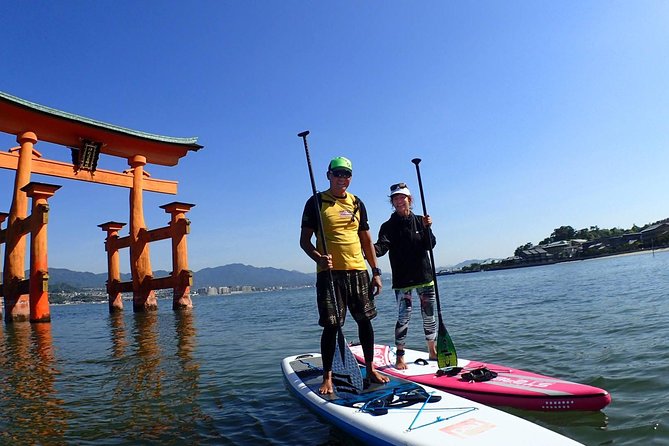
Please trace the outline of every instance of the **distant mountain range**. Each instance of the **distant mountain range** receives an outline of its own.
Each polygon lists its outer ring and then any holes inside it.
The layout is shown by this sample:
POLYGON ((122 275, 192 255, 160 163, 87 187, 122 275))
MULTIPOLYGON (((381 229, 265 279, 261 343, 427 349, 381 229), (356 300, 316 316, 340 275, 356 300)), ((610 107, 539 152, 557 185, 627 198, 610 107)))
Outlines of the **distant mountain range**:
POLYGON ((256 287, 266 287, 275 286, 292 287, 310 285, 315 285, 315 273, 310 274, 269 267, 256 267, 237 263, 211 268, 206 268, 194 273, 194 287, 215 286, 239 286, 248 285, 256 287))
MULTIPOLYGON (((315 274, 310 274, 268 267, 261 268, 236 263, 212 268, 206 268, 194 273, 194 288, 213 286, 250 286, 263 288, 275 286, 290 287, 297 287, 315 284, 315 274)), ((67 285, 78 289, 87 288, 104 288, 107 278, 107 273, 101 273, 81 272, 58 268, 49 268, 49 286, 67 285)), ((169 276, 169 271, 158 270, 153 272, 155 278, 169 276)), ((130 273, 121 275, 121 281, 131 281, 130 273)))
MULTIPOLYGON (((207 268, 194 272, 194 279, 193 288, 231 286, 251 286, 260 288, 271 287, 301 287, 315 284, 315 274, 305 273, 269 267, 257 267, 237 263, 222 266, 207 268)), ((107 273, 96 273, 75 271, 67 269, 49 267, 49 287, 58 288, 69 287, 77 289, 92 288, 104 288, 107 278, 107 273)), ((453 266, 437 268, 437 271, 451 269, 457 269, 472 263, 481 263, 482 260, 471 259, 453 266)), ((155 278, 169 276, 169 271, 157 270, 153 272, 155 278)), ((121 281, 130 281, 131 277, 129 273, 121 275, 121 281)), ((30 272, 26 270, 26 278, 30 272)))

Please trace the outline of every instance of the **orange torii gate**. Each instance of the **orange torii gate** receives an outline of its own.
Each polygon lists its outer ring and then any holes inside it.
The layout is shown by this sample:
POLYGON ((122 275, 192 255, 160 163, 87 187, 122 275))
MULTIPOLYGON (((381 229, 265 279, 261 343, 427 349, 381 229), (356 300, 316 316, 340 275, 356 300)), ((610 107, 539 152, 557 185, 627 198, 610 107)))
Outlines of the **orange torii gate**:
POLYGON ((130 227, 128 236, 119 238, 118 233, 125 223, 110 222, 99 225, 108 234, 105 243, 108 259, 108 287, 110 313, 122 309, 121 291, 133 291, 133 310, 137 312, 157 310, 155 289, 173 288, 173 306, 175 310, 193 308, 189 293, 193 275, 188 269, 187 251, 185 235, 189 232, 189 221, 184 217, 193 204, 175 202, 162 206, 172 217, 167 227, 147 230, 144 220, 142 195, 144 190, 169 194, 177 194, 177 182, 150 178, 144 167, 147 163, 173 167, 190 151, 202 149, 195 138, 178 138, 144 133, 86 118, 37 104, 0 91, 0 131, 15 135, 19 146, 0 153, 0 168, 16 170, 12 202, 9 213, 0 212, 0 226, 7 220, 5 229, 0 230, 0 246, 5 245, 4 265, 0 296, 4 297, 5 322, 50 322, 47 293, 48 274, 46 232, 48 217, 48 200, 60 186, 30 181, 31 173, 122 187, 130 188, 130 227), (168 278, 153 278, 148 242, 172 238, 173 272, 168 278), (72 150, 72 163, 43 159, 33 146, 40 140, 64 146, 72 150), (126 158, 131 169, 122 173, 96 168, 100 154, 126 158), (118 249, 129 247, 132 282, 121 283, 118 249), (24 270, 27 234, 31 234, 30 277, 26 281, 24 270), (28 216, 28 197, 32 199, 32 215, 28 216))

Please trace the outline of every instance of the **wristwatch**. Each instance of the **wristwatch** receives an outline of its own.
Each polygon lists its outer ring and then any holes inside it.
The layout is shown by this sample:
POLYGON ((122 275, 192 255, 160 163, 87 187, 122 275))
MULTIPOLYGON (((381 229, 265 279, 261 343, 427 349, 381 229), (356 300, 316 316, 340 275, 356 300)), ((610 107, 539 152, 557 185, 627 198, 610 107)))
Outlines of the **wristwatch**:
POLYGON ((380 268, 376 267, 372 268, 371 268, 373 277, 374 276, 381 276, 382 274, 382 272, 380 268))

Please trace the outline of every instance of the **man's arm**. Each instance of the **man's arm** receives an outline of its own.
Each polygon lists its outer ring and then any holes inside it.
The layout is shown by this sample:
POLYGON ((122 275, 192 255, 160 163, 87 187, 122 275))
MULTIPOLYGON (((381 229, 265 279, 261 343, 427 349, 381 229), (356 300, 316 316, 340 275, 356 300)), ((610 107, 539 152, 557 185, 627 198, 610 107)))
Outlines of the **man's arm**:
POLYGON ((312 238, 314 234, 314 230, 310 228, 302 227, 300 235, 300 246, 307 255, 315 262, 319 265, 321 269, 332 269, 332 261, 330 255, 326 256, 321 254, 313 244, 312 242, 312 238))
MULTIPOLYGON (((363 252, 367 261, 372 269, 378 268, 378 265, 375 250, 369 230, 364 231, 359 231, 358 234, 363 252)), ((381 276, 373 274, 371 283, 372 287, 372 294, 375 296, 381 293, 382 287, 382 283, 381 276)))

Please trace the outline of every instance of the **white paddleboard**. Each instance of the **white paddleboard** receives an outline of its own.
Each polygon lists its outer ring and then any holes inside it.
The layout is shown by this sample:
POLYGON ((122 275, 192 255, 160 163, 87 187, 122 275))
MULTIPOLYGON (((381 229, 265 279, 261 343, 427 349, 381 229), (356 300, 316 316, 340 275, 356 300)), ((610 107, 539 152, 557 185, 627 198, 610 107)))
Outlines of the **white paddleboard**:
POLYGON ((285 358, 281 363, 284 377, 290 391, 312 411, 345 432, 370 445, 432 445, 441 444, 455 446, 538 446, 572 446, 581 444, 557 433, 505 412, 438 390, 395 377, 388 384, 372 384, 360 394, 341 392, 329 395, 320 395, 318 389, 322 381, 322 363, 320 354, 309 353, 285 358))

